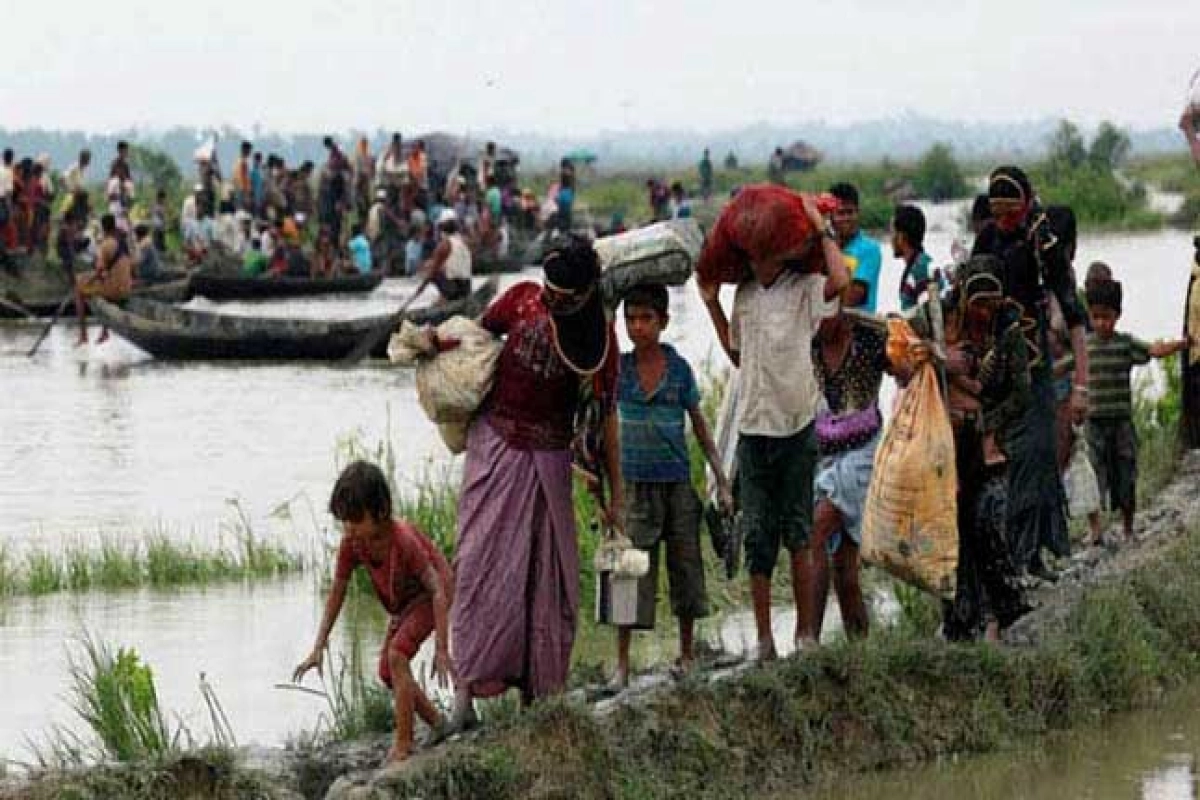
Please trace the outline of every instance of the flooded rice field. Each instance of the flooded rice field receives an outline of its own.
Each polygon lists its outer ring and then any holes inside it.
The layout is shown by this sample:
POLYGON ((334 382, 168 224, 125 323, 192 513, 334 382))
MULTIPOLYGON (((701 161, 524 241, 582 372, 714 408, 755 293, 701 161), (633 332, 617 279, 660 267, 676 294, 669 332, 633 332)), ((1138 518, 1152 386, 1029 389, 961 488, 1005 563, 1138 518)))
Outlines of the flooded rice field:
MULTIPOLYGON (((370 450, 387 438, 398 456, 397 475, 402 491, 429 476, 452 478, 457 468, 416 403, 411 373, 375 364, 351 369, 291 364, 263 366, 157 362, 121 340, 76 349, 72 325, 59 324, 35 359, 25 357, 41 326, 23 323, 0 326, 0 539, 0 548, 14 553, 117 541, 138 542, 158 533, 206 547, 230 546, 247 528, 296 552, 317 553, 337 539, 325 506, 339 458, 351 440, 370 450)), ((115 645, 132 645, 154 668, 164 706, 196 719, 203 715, 197 679, 203 671, 216 690, 241 742, 277 743, 315 725, 324 707, 319 698, 273 689, 308 651, 324 601, 315 574, 299 578, 193 589, 0 598, 0 684, 7 688, 0 704, 0 758, 26 758, 25 740, 38 738, 50 724, 69 721, 63 697, 68 687, 67 647, 83 630, 115 645)), ((1178 334, 1192 248, 1189 234, 1167 231, 1141 235, 1087 235, 1080 240, 1079 272, 1093 259, 1106 260, 1125 284, 1127 310, 1121 326, 1150 339, 1178 334)), ((220 306, 222 313, 346 317, 391 311, 414 289, 413 281, 391 279, 368 297, 220 306)), ((672 290, 671 321, 666 336, 700 371, 724 368, 705 311, 691 285, 672 290)), ((927 247, 938 263, 948 259, 951 240, 961 234, 961 205, 931 207, 927 247)), ((900 267, 885 243, 880 310, 895 309, 900 267)), ((737 649, 739 622, 714 622, 705 635, 737 649)))

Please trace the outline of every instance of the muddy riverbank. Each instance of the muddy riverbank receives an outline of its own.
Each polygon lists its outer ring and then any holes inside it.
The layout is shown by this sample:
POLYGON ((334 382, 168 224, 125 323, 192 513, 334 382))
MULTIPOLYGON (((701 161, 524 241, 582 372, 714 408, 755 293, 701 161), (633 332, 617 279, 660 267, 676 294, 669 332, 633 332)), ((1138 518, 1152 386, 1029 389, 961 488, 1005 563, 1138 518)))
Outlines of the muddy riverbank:
POLYGON ((1005 647, 953 645, 892 630, 877 632, 865 643, 830 645, 764 666, 741 663, 714 667, 682 683, 654 679, 618 698, 589 703, 585 692, 492 722, 474 735, 419 755, 403 768, 376 772, 387 746, 385 738, 312 749, 255 749, 202 769, 190 758, 159 767, 159 788, 148 778, 157 768, 103 768, 67 775, 48 775, 0 794, 5 798, 90 797, 181 797, 168 789, 184 771, 203 797, 245 796, 326 798, 609 797, 752 797, 836 787, 835 778, 1012 747, 1048 733, 1094 724, 1120 712, 1156 706, 1171 692, 1200 678, 1200 583, 1193 578, 1200 570, 1200 452, 1183 458, 1172 482, 1138 520, 1136 540, 1112 552, 1092 549, 1077 556, 1058 584, 1037 591, 1038 609, 1012 631, 1005 647), (138 773, 137 792, 109 794, 123 769, 138 773))

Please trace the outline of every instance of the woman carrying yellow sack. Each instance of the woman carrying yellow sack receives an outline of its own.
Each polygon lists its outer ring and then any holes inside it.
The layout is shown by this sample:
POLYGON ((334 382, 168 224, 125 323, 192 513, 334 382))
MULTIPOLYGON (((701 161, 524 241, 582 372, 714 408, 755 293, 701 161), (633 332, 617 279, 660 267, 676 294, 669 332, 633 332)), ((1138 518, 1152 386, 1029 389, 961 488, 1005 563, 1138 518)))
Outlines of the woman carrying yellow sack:
MULTIPOLYGON (((1029 610, 1022 593, 1006 536, 1007 500, 1007 457, 1000 447, 1010 426, 1024 415, 1031 400, 1028 350, 1020 324, 1020 308, 1004 298, 1000 261, 990 256, 975 256, 958 271, 951 295, 942 302, 945 325, 945 399, 953 433, 957 490, 958 559, 954 600, 946 603, 943 630, 949 640, 969 640, 983 633, 991 641, 1029 610)), ((917 313, 912 327, 921 334, 929 332, 926 314, 917 313)))

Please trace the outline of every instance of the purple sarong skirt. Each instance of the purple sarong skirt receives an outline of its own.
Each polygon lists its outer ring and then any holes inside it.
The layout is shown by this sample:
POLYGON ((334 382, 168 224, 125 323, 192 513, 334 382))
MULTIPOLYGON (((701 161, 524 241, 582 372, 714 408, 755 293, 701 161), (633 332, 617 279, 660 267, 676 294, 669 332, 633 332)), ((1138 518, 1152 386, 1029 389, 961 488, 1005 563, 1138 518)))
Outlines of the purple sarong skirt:
POLYGON ((578 613, 578 549, 572 501, 571 459, 569 450, 540 451, 513 448, 491 428, 486 417, 476 420, 469 433, 459 510, 457 551, 454 559, 455 591, 451 614, 451 643, 458 680, 471 684, 474 697, 490 697, 516 685, 528 700, 560 691, 565 687, 578 613))

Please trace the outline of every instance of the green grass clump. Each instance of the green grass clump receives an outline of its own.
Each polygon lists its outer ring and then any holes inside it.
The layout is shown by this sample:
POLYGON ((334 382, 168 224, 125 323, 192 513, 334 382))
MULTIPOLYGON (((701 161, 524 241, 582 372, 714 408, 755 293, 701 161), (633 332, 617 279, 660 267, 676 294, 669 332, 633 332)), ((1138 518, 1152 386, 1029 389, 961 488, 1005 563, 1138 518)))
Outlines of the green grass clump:
POLYGON ((1144 507, 1173 477, 1181 450, 1180 426, 1182 418, 1182 380, 1180 359, 1177 354, 1158 362, 1164 379, 1161 395, 1152 393, 1149 381, 1144 380, 1137 385, 1134 397, 1133 420, 1138 439, 1138 473, 1137 496, 1140 507, 1144 507))
POLYGON ((70 706, 92 736, 90 740, 61 728, 54 731, 46 747, 33 747, 34 757, 44 767, 80 764, 90 761, 112 761, 126 763, 159 759, 178 752, 184 732, 182 728, 171 729, 160 706, 152 670, 132 648, 120 648, 114 653, 110 646, 85 634, 80 639, 82 654, 70 656, 71 685, 68 697, 70 706))
POLYGON ((192 544, 179 542, 161 534, 151 536, 144 544, 107 540, 98 548, 72 544, 56 553, 34 549, 19 559, 8 550, 0 549, 0 596, 41 596, 55 593, 100 590, 111 591, 146 587, 162 588, 236 580, 263 579, 300 571, 303 566, 301 558, 277 545, 258 541, 247 535, 240 540, 236 551, 221 549, 203 550, 192 544))
POLYGON ((44 551, 34 551, 29 553, 26 559, 26 572, 25 577, 27 592, 32 595, 42 595, 54 593, 61 591, 65 583, 64 571, 61 564, 55 557, 44 551))

